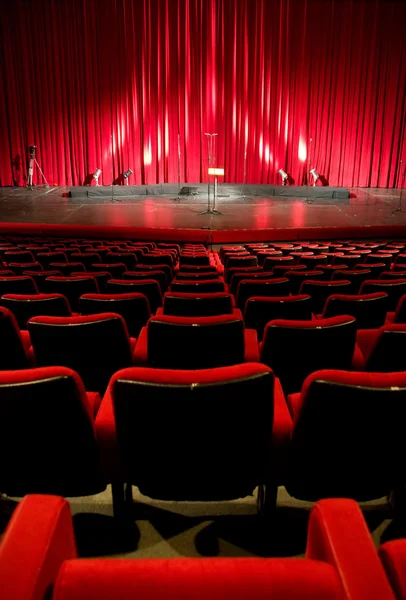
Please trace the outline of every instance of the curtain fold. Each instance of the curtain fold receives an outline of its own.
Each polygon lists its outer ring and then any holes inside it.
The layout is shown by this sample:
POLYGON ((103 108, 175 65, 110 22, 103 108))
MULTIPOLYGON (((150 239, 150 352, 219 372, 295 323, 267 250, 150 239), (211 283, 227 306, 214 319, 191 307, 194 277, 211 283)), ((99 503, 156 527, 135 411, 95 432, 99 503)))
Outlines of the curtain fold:
MULTIPOLYGON (((26 185, 28 145, 37 144, 37 158, 50 184, 82 185, 91 182, 91 174, 98 168, 102 169, 101 184, 122 183, 121 174, 130 167, 133 172, 129 183, 144 184, 178 181, 178 157, 180 153, 180 180, 187 182, 207 181, 207 133, 217 133, 213 147, 214 162, 225 169, 225 181, 242 183, 245 169, 247 183, 282 183, 277 172, 282 167, 297 185, 306 183, 309 168, 316 168, 325 183, 350 186, 396 187, 400 182, 400 159, 406 160, 406 56, 404 26, 406 19, 406 2, 400 0, 17 0, 2 3, 0 14, 0 67, 2 87, 0 99, 0 185, 26 185)), ((34 180, 41 182, 37 168, 34 180)))

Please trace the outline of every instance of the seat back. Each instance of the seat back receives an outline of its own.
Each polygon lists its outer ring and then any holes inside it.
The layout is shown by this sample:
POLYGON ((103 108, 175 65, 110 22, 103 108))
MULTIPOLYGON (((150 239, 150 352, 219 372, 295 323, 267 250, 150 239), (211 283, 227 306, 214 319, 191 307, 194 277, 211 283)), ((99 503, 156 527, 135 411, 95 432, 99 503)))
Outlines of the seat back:
POLYGON ((73 311, 78 313, 79 309, 79 300, 80 296, 86 293, 99 293, 99 289, 95 278, 88 276, 85 274, 78 276, 55 276, 47 277, 43 283, 43 289, 48 293, 56 293, 64 295, 67 299, 73 311))
POLYGON ((12 276, 0 277, 0 296, 2 296, 9 293, 14 294, 34 294, 38 293, 38 289, 34 280, 32 277, 25 275, 21 276, 17 276, 13 277, 12 276))
POLYGON ((144 279, 154 280, 158 282, 161 290, 161 294, 165 292, 168 286, 167 276, 165 272, 158 270, 149 270, 143 271, 140 270, 136 271, 128 271, 122 274, 122 279, 141 280, 146 280, 144 279))
POLYGON ((206 253, 192 254, 181 253, 179 259, 179 264, 181 268, 185 265, 204 266, 210 266, 210 258, 206 253))
POLYGON ((294 270, 290 270, 285 273, 285 277, 287 277, 290 283, 290 289, 291 293, 295 295, 300 293, 300 289, 303 282, 307 280, 313 280, 317 279, 324 280, 324 272, 321 270, 299 270, 301 271, 294 270))
POLYGON ((371 347, 366 359, 365 370, 373 372, 393 372, 406 371, 406 325, 402 324, 394 324, 392 325, 386 325, 377 330, 377 338, 373 347, 371 347))
POLYGON ((71 276, 73 272, 80 272, 85 273, 85 268, 82 262, 67 262, 69 263, 62 262, 49 263, 49 268, 58 270, 63 276, 71 276))
POLYGON ((91 268, 92 272, 95 272, 99 270, 103 272, 109 272, 112 278, 120 279, 126 271, 126 265, 123 263, 97 263, 93 264, 91 268))
POLYGON ((213 500, 237 498, 250 494, 257 485, 264 482, 267 470, 273 418, 273 374, 266 366, 248 363, 230 367, 190 371, 172 371, 145 368, 127 369, 113 376, 111 386, 119 447, 128 481, 138 486, 141 491, 151 497, 172 500, 213 500))
POLYGON ((290 287, 289 280, 286 278, 272 278, 272 276, 268 279, 245 279, 240 282, 237 289, 236 304, 242 311, 244 311, 247 300, 254 296, 285 296, 289 295, 290 287))
POLYGON ((242 320, 230 315, 226 315, 210 317, 178 317, 165 315, 158 317, 152 317, 148 324, 148 366, 157 368, 178 369, 199 369, 233 365, 244 362, 244 325, 242 320))
POLYGON ((107 282, 106 289, 108 293, 114 294, 125 293, 140 293, 146 296, 150 305, 151 312, 154 314, 159 307, 162 306, 162 295, 160 286, 157 280, 147 279, 134 280, 136 279, 120 280, 112 279, 107 282))
POLYGON ((120 315, 113 313, 103 313, 95 315, 72 317, 34 317, 28 321, 28 327, 38 366, 63 365, 76 371, 81 377, 87 391, 104 392, 113 373, 118 370, 132 365, 132 356, 128 331, 124 320, 120 315))
POLYGON ((349 497, 360 501, 373 499, 388 495, 392 489, 405 486, 406 480, 403 457, 406 451, 405 425, 406 421, 406 373, 379 374, 329 371, 320 371, 311 375, 304 384, 300 401, 300 407, 295 416, 292 436, 289 473, 286 485, 288 492, 301 499, 312 500, 327 497, 349 497))
POLYGON ((223 281, 211 280, 199 280, 188 280, 174 281, 171 283, 170 290, 171 292, 192 293, 196 294, 207 293, 224 292, 225 290, 223 281))
POLYGON ((163 312, 165 315, 180 316, 211 316, 228 314, 232 314, 233 306, 233 299, 231 295, 222 292, 210 294, 194 295, 196 294, 185 294, 173 292, 169 292, 164 296, 163 312))
POLYGON ((312 299, 312 312, 315 314, 322 313, 327 299, 330 295, 337 293, 350 293, 351 287, 351 282, 348 280, 343 280, 321 281, 309 280, 303 282, 300 288, 300 294, 309 294, 312 299))
POLYGON ((266 324, 274 319, 311 320, 312 316, 311 309, 311 297, 308 295, 297 295, 295 296, 269 297, 253 296, 246 303, 245 307, 244 320, 246 327, 257 331, 258 339, 261 341, 266 324))
POLYGON ((402 295, 406 294, 406 279, 398 279, 384 280, 378 279, 380 280, 367 280, 362 283, 360 290, 360 294, 367 294, 377 292, 385 292, 388 296, 388 311, 395 311, 398 303, 402 295))
POLYGON ((387 575, 389 581, 395 594, 397 600, 406 600, 406 539, 397 539, 384 543, 379 549, 379 555, 387 575))
POLYGON ((69 304, 66 298, 59 294, 38 294, 32 295, 6 294, 1 297, 1 305, 9 309, 14 315, 20 329, 26 329, 28 320, 32 317, 41 315, 46 316, 70 316, 71 312, 69 304))
POLYGON ((350 316, 339 316, 333 318, 314 321, 299 321, 279 320, 271 321, 265 328, 261 350, 261 362, 268 365, 280 379, 285 393, 299 392, 306 377, 314 371, 322 369, 336 369, 351 370, 356 338, 356 319, 350 316))
POLYGON ((0 306, 0 370, 26 369, 30 366, 27 353, 19 330, 17 322, 12 312, 6 307, 0 306))
POLYGON ((350 315, 356 318, 357 322, 357 329, 363 329, 376 328, 382 326, 385 322, 388 303, 388 295, 382 292, 377 293, 357 295, 335 294, 327 298, 323 313, 323 318, 328 318, 340 315, 350 315))
POLYGON ((146 324, 151 315, 148 299, 143 294, 137 293, 129 293, 127 294, 85 294, 79 298, 79 306, 81 315, 89 315, 109 312, 118 314, 122 316, 126 323, 130 337, 138 337, 141 330, 146 324))
POLYGON ((99 452, 95 435, 92 410, 86 395, 82 382, 76 373, 65 367, 56 367, 0 372, 0 454, 8 458, 1 463, 1 483, 3 491, 12 496, 22 496, 28 493, 37 493, 74 496, 98 493, 105 488, 100 472, 99 452))

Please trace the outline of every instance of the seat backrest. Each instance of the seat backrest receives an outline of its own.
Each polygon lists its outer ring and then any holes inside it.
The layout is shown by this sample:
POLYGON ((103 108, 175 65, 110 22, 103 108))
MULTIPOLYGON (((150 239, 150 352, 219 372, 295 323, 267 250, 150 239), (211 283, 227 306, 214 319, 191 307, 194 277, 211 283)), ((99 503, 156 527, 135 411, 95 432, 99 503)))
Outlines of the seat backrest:
POLYGON ((258 266, 257 256, 249 255, 247 256, 230 256, 227 261, 227 269, 234 267, 253 267, 258 266))
POLYGON ((71 262, 67 263, 61 262, 49 263, 49 268, 59 270, 62 275, 67 276, 71 276, 73 272, 85 272, 85 268, 82 262, 71 262))
POLYGON ((257 331, 258 339, 261 341, 266 324, 274 319, 311 320, 312 316, 311 307, 311 297, 308 295, 297 295, 295 296, 269 297, 256 296, 249 298, 245 306, 244 321, 246 327, 257 331))
POLYGON ((284 296, 289 295, 290 289, 289 279, 285 278, 274 278, 270 277, 269 279, 245 279, 240 282, 237 289, 236 304, 242 311, 244 311, 246 302, 250 297, 257 296, 284 296))
POLYGON ((406 539, 397 539, 384 543, 379 549, 379 555, 390 583, 395 594, 396 600, 406 600, 406 539))
POLYGON ((104 313, 109 312, 118 314, 122 316, 126 323, 130 337, 138 337, 141 330, 146 324, 151 315, 149 303, 145 295, 138 293, 128 293, 126 294, 85 294, 80 297, 79 303, 79 307, 81 315, 87 315, 104 313))
POLYGON ((406 354, 405 350, 406 338, 406 325, 402 324, 394 324, 390 325, 385 325, 376 331, 376 339, 374 344, 369 350, 366 360, 365 369, 372 372, 391 372, 406 371, 406 354))
POLYGON ((406 323, 406 294, 400 297, 397 305, 394 319, 394 323, 398 324, 402 324, 406 323))
POLYGON ((328 297, 326 301, 323 313, 323 318, 333 317, 339 315, 351 315, 357 319, 357 329, 364 329, 381 327, 385 322, 388 303, 388 295, 382 292, 376 292, 378 293, 354 295, 335 294, 328 297))
POLYGON ((152 317, 148 324, 148 365, 157 368, 182 369, 195 369, 234 365, 244 362, 244 325, 242 320, 230 315, 207 317, 180 317, 163 315, 158 317, 152 317))
POLYGON ((78 312, 79 308, 79 300, 80 296, 86 293, 99 293, 99 289, 95 278, 88 276, 85 274, 78 276, 55 276, 47 277, 43 283, 43 289, 48 293, 58 293, 64 295, 67 299, 73 311, 78 312))
POLYGON ((219 280, 219 274, 215 272, 204 272, 202 273, 178 271, 175 276, 175 280, 181 281, 182 280, 219 280))
POLYGON ((378 279, 380 280, 367 280, 363 282, 360 288, 360 294, 365 294, 377 292, 385 292, 388 296, 388 311, 395 311, 399 300, 406 292, 406 279, 398 279, 384 280, 378 279))
POLYGON ((278 276, 271 272, 265 272, 260 268, 259 272, 237 272, 232 275, 231 281, 229 284, 230 293, 237 295, 238 287, 241 281, 246 280, 256 280, 254 281, 263 280, 269 280, 283 277, 283 275, 278 276))
POLYGON ((191 265, 210 266, 210 260, 208 254, 199 253, 201 254, 195 254, 189 255, 185 254, 181 254, 179 258, 179 263, 181 267, 185 265, 191 265))
POLYGON ((41 264, 37 262, 25 263, 17 263, 12 262, 8 263, 8 269, 12 270, 16 276, 20 276, 24 274, 26 272, 33 271, 42 270, 42 265, 39 265, 41 264))
POLYGON ((350 293, 351 287, 351 281, 343 279, 345 280, 318 281, 314 280, 303 281, 300 290, 300 294, 309 294, 312 299, 312 310, 314 314, 322 313, 327 298, 334 293, 350 293))
POLYGON ((351 369, 356 337, 356 319, 347 315, 313 321, 300 321, 278 320, 271 321, 265 328, 261 350, 261 361, 272 368, 276 376, 280 378, 284 391, 290 393, 299 391, 306 377, 314 371, 322 369, 340 369, 347 370, 351 369))
POLYGON ((251 494, 256 485, 264 480, 268 460, 273 418, 273 390, 274 378, 272 372, 263 365, 248 363, 230 367, 189 371, 136 368, 124 370, 114 376, 110 385, 116 418, 117 436, 125 471, 130 481, 150 497, 165 499, 202 500, 231 499, 251 494), (147 446, 149 450, 140 461, 140 451, 147 446), (142 428, 134 425, 143 423, 142 428), (151 445, 151 435, 155 441, 151 445), (127 427, 132 422, 134 427, 127 427))
POLYGON ((193 294, 185 294, 173 292, 167 292, 164 297, 163 312, 165 315, 180 316, 211 316, 227 314, 232 314, 233 306, 233 297, 229 294, 220 292, 218 293, 197 295, 193 294))
POLYGON ((222 281, 210 280, 202 280, 188 280, 174 281, 171 283, 170 290, 171 292, 192 293, 198 294, 201 293, 207 293, 224 292, 225 290, 224 284, 222 281))
POLYGON ((34 280, 31 276, 24 275, 12 277, 9 276, 5 277, 0 277, 0 296, 10 293, 15 294, 33 294, 38 293, 38 289, 34 280))
POLYGON ((30 366, 27 352, 24 346, 23 340, 21 336, 17 322, 12 312, 6 307, 0 306, 0 370, 26 369, 30 366))
POLYGON ((131 279, 121 280, 112 279, 107 282, 106 289, 108 293, 116 294, 123 293, 141 293, 147 297, 150 305, 151 312, 154 314, 159 307, 162 306, 162 295, 160 286, 157 280, 149 279, 145 279, 135 280, 131 279))
POLYGON ((158 281, 162 293, 164 293, 168 286, 167 276, 164 271, 156 270, 149 270, 143 271, 140 270, 136 271, 128 271, 122 274, 122 279, 143 280, 148 279, 158 281))
POLYGON ((109 263, 122 263, 126 265, 128 271, 130 270, 139 262, 135 253, 114 252, 110 252, 104 256, 104 262, 109 263))
POLYGON ((67 255, 64 250, 63 252, 39 252, 36 254, 36 258, 39 263, 42 264, 45 269, 48 269, 50 264, 56 262, 60 262, 67 263, 67 255))
POLYGON ((2 490, 9 495, 22 496, 28 493, 38 493, 73 496, 96 493, 105 487, 101 480, 98 448, 95 434, 92 410, 86 395, 83 384, 78 375, 69 369, 60 366, 16 371, 0 371, 0 452, 2 456, 7 456, 7 460, 2 460, 1 469, 2 490))
POLYGON ((303 282, 307 280, 313 280, 317 279, 324 280, 324 272, 321 270, 299 270, 301 271, 294 270, 290 270, 285 273, 285 277, 287 277, 290 283, 290 290, 292 294, 299 294, 300 289, 303 282))
POLYGON ((236 273, 242 274, 246 273, 248 275, 252 273, 260 272, 262 273, 264 272, 263 267, 257 266, 253 266, 255 267, 232 267, 226 271, 225 275, 225 279, 226 283, 231 283, 232 279, 236 273))
POLYGON ((286 486, 288 492, 301 499, 314 500, 325 497, 348 497, 360 501, 373 499, 388 495, 392 489, 405 486, 404 458, 406 450, 405 424, 406 420, 406 373, 379 374, 329 371, 320 371, 313 374, 305 381, 295 413, 291 445, 290 466, 286 486))
POLYGON ((28 328, 38 366, 62 365, 72 369, 79 373, 85 385, 86 391, 96 391, 103 393, 112 374, 119 369, 132 365, 132 359, 130 341, 127 328, 124 320, 120 315, 113 313, 103 313, 95 315, 70 317, 34 317, 28 321, 28 328))
POLYGON ((2 296, 0 301, 1 305, 9 309, 14 315, 20 329, 26 329, 28 320, 32 317, 41 315, 46 316, 71 316, 71 310, 68 302, 66 298, 59 294, 37 294, 33 295, 13 294, 7 294, 2 296))

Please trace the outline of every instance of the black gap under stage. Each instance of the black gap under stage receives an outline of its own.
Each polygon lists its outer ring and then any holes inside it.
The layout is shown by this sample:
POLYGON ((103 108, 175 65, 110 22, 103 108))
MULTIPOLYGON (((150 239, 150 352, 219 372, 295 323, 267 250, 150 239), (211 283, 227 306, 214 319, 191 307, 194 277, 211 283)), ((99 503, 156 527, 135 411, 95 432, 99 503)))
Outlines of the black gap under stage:
MULTIPOLYGON (((73 202, 78 201, 82 204, 87 202, 91 203, 96 200, 100 202, 109 201, 116 198, 120 199, 138 196, 163 196, 170 195, 175 196, 180 193, 180 197, 199 195, 207 197, 208 189, 207 184, 187 183, 180 186, 173 184, 106 186, 78 186, 70 188, 70 196, 73 202)), ((343 187, 317 186, 285 186, 269 185, 247 184, 243 186, 235 184, 218 184, 218 198, 225 198, 252 197, 269 198, 278 197, 320 199, 350 199, 350 189, 343 187)), ((211 185, 211 193, 213 193, 213 185, 211 185)))

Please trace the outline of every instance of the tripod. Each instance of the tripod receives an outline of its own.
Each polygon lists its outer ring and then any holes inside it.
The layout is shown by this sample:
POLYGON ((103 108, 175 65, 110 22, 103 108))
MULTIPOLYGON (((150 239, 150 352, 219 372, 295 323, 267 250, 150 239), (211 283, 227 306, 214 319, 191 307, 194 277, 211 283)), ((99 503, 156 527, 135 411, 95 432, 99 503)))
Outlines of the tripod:
POLYGON ((36 146, 30 146, 29 148, 30 154, 30 158, 28 172, 27 188, 33 191, 33 174, 34 164, 36 165, 45 183, 46 187, 50 187, 41 168, 38 162, 35 157, 36 146))
POLYGON ((400 160, 400 168, 401 186, 399 198, 398 208, 393 211, 392 214, 393 214, 397 212, 403 212, 402 206, 403 200, 403 192, 406 174, 406 166, 404 166, 402 171, 403 160, 400 160))
POLYGON ((208 202, 207 209, 199 213, 201 215, 209 214, 216 215, 223 215, 220 211, 216 210, 217 186, 217 176, 215 176, 215 182, 213 198, 213 205, 211 205, 210 196, 210 171, 212 164, 212 154, 213 142, 212 138, 218 135, 217 133, 204 133, 207 137, 208 141, 208 202))

